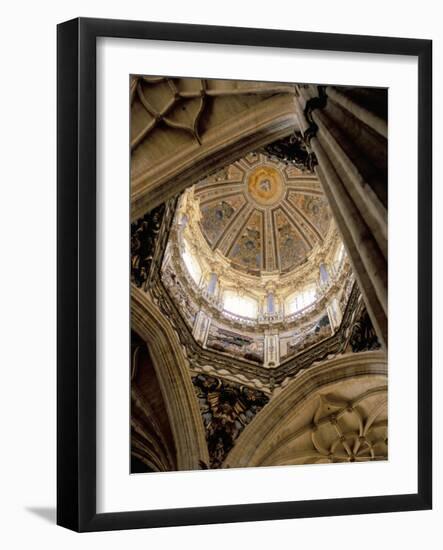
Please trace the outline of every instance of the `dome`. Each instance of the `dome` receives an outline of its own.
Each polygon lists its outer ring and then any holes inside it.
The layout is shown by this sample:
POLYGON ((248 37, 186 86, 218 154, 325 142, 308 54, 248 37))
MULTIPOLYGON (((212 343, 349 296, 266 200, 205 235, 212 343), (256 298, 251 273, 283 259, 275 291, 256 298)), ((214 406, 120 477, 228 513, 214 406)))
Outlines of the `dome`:
POLYGON ((317 179, 314 175, 273 159, 261 153, 252 153, 214 176, 207 178, 195 186, 194 197, 199 205, 199 227, 211 250, 225 257, 233 269, 258 277, 265 273, 289 273, 307 261, 312 252, 322 246, 330 227, 331 217, 329 206, 317 179))
POLYGON ((325 197, 315 174, 277 160, 261 152, 249 154, 216 173, 208 176, 185 191, 179 199, 163 263, 162 281, 192 332, 195 339, 205 347, 244 360, 269 367, 276 365, 333 334, 339 326, 345 304, 351 288, 352 279, 342 243, 325 197))

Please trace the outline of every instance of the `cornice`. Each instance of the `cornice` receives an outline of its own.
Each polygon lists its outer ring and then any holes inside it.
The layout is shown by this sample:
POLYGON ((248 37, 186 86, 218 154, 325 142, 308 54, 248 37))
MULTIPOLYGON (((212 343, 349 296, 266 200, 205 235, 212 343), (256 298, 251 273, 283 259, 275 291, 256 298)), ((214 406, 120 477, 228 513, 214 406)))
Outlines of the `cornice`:
POLYGON ((354 283, 342 321, 337 332, 330 337, 292 356, 278 366, 272 369, 261 366, 245 359, 236 358, 230 355, 212 351, 204 348, 196 342, 188 325, 157 274, 153 280, 149 291, 158 308, 165 316, 177 335, 183 347, 183 351, 187 356, 189 367, 194 372, 204 372, 244 384, 248 384, 253 387, 269 393, 299 372, 308 368, 314 363, 331 356, 342 353, 346 348, 350 335, 349 329, 354 321, 358 305, 361 300, 358 286, 354 283))

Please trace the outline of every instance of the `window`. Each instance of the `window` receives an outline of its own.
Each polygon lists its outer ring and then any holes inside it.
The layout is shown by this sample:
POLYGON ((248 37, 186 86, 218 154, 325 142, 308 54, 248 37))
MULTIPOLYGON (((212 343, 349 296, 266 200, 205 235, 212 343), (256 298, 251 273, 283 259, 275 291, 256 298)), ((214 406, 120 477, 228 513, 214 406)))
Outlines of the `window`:
POLYGON ((286 304, 286 313, 291 314, 295 313, 301 310, 315 302, 316 296, 316 291, 314 286, 307 288, 303 291, 293 295, 288 298, 286 304))
POLYGON ((275 313, 275 302, 274 295, 271 291, 267 296, 267 313, 272 315, 273 314, 275 313))
POLYGON ((241 296, 237 293, 233 291, 225 291, 224 296, 223 302, 224 306, 223 306, 226 311, 243 317, 253 318, 257 318, 258 306, 258 302, 253 298, 246 296, 241 296))
POLYGON ((323 262, 319 267, 320 279, 320 283, 321 285, 325 285, 328 283, 329 279, 329 274, 327 268, 327 267, 323 262))
POLYGON ((199 264, 190 251, 188 244, 187 244, 185 240, 185 249, 182 254, 182 257, 185 264, 187 270, 189 274, 197 285, 199 284, 201 277, 202 272, 201 268, 199 264))

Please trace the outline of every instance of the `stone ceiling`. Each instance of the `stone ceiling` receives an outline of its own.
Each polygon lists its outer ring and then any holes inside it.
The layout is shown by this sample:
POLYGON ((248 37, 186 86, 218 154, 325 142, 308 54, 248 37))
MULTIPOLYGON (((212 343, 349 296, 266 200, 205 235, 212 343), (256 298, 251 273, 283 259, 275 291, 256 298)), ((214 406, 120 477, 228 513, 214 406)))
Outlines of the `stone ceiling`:
POLYGON ((195 196, 198 200, 200 211, 200 228, 207 242, 213 251, 217 251, 227 258, 233 268, 248 274, 259 276, 265 273, 287 273, 306 262, 314 248, 321 246, 328 232, 331 219, 329 206, 317 179, 312 173, 305 172, 260 153, 252 153, 223 170, 195 185, 195 196))

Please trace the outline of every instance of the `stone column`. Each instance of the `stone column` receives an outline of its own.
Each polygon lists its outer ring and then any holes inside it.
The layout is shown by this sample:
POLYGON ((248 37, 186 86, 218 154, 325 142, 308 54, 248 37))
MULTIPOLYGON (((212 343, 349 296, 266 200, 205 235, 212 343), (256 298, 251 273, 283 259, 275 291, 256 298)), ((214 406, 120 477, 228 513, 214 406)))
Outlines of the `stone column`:
POLYGON ((266 331, 264 341, 264 366, 272 368, 278 366, 280 362, 279 343, 279 337, 278 333, 273 333, 266 331))
POLYGON ((315 155, 316 162, 315 171, 323 187, 344 243, 368 310, 381 343, 387 346, 387 282, 387 150, 385 109, 386 93, 377 89, 371 96, 371 89, 360 93, 354 88, 336 88, 311 85, 301 85, 297 87, 298 94, 296 108, 301 130, 308 150, 315 155))

